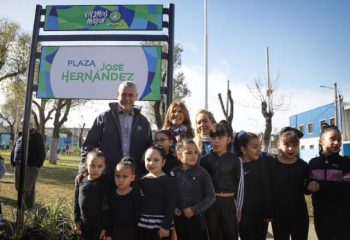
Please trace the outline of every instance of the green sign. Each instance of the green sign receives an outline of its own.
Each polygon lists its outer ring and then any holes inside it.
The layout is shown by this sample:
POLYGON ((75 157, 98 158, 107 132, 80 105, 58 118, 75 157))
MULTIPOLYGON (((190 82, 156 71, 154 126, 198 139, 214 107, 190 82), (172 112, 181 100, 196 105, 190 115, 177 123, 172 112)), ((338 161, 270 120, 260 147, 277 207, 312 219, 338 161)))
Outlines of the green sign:
POLYGON ((162 30, 163 16, 163 5, 56 5, 54 6, 47 6, 46 10, 44 31, 85 31, 89 30, 93 31, 100 30, 162 30))

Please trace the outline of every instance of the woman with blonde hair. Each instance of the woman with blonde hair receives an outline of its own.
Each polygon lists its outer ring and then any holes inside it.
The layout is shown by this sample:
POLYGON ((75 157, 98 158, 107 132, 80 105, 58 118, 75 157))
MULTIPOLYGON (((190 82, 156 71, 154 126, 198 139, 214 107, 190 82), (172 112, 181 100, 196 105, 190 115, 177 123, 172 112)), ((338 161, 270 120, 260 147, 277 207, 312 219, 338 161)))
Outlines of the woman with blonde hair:
POLYGON ((210 111, 203 109, 202 109, 197 112, 195 120, 195 136, 194 140, 198 147, 202 155, 207 154, 211 149, 211 144, 210 140, 209 133, 216 121, 213 115, 210 111))

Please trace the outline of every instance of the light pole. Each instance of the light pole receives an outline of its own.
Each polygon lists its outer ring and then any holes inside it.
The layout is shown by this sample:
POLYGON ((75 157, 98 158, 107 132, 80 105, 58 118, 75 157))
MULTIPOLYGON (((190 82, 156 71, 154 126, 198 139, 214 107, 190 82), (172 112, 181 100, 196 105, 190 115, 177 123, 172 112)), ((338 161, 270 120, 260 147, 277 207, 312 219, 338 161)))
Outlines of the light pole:
POLYGON ((334 94, 335 110, 335 126, 340 127, 339 124, 339 118, 338 114, 339 116, 338 110, 339 106, 338 102, 339 98, 338 88, 337 87, 337 83, 334 83, 334 87, 326 86, 322 85, 318 86, 324 88, 334 89, 334 94))
POLYGON ((208 106, 208 4, 207 0, 204 0, 204 69, 205 87, 205 108, 207 111, 209 107, 208 106))

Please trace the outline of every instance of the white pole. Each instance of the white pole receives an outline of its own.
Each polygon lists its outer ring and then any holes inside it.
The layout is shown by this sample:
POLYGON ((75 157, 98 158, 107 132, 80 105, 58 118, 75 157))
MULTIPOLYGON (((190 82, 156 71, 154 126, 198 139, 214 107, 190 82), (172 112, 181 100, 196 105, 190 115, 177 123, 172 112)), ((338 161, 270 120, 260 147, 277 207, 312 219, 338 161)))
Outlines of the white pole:
POLYGON ((205 24, 204 35, 204 67, 205 85, 205 109, 208 110, 208 26, 207 15, 208 11, 207 0, 204 0, 204 20, 205 24))
POLYGON ((338 95, 339 97, 338 92, 337 83, 334 83, 334 87, 335 101, 335 125, 339 128, 340 128, 339 124, 339 120, 338 107, 339 107, 338 100, 338 95))
POLYGON ((267 87, 268 87, 267 91, 268 105, 268 109, 270 112, 272 107, 271 104, 272 106, 272 101, 271 97, 272 93, 272 88, 270 78, 269 61, 269 50, 267 46, 266 48, 266 66, 267 74, 266 72, 267 76, 267 87))

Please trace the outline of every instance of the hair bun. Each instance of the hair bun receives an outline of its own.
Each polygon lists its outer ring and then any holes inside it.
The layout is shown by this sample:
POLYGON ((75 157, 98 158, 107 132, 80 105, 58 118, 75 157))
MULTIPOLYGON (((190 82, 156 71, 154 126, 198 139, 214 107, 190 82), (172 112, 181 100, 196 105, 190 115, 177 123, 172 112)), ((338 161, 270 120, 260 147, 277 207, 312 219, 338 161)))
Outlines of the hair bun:
POLYGON ((124 163, 128 163, 135 164, 135 159, 132 157, 124 157, 121 161, 124 163))

